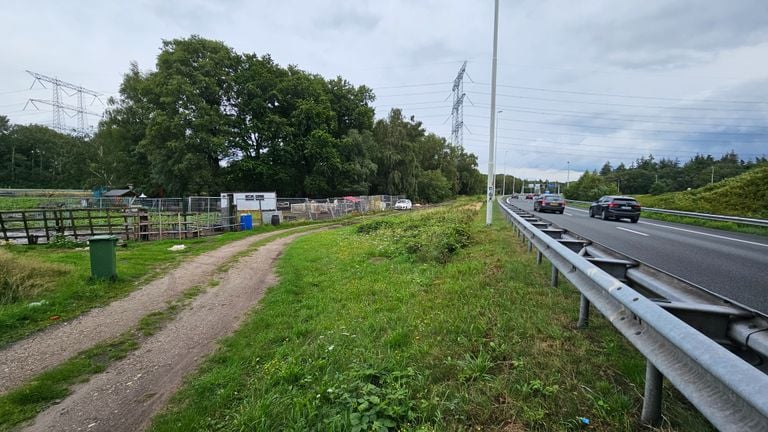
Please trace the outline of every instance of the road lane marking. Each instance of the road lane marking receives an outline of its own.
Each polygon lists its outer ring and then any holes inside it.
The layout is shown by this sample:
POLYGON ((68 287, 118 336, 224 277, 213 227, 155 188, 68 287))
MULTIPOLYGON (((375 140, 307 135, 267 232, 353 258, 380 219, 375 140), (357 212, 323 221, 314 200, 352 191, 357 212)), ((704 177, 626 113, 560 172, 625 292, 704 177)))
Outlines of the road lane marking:
POLYGON ((573 216, 573 214, 571 213, 563 213, 568 216, 573 216))
POLYGON ((647 234, 629 229, 628 229, 621 227, 616 227, 617 229, 640 235, 648 237, 650 235, 648 234, 647 234))
POLYGON ((641 221, 640 223, 646 224, 654 226, 676 230, 691 233, 712 237, 720 239, 729 240, 736 242, 744 243, 757 246, 768 247, 768 244, 761 243, 738 239, 719 235, 707 233, 691 230, 675 227, 658 224, 647 222, 641 221))

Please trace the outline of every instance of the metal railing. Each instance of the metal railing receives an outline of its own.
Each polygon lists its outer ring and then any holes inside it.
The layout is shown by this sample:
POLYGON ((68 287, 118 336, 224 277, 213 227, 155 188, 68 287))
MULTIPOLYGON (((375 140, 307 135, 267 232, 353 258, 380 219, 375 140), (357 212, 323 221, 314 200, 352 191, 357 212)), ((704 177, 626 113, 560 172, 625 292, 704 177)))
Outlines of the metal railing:
MULTIPOLYGON (((646 212, 666 214, 702 219, 726 222, 731 222, 740 224, 757 226, 768 227, 768 220, 764 219, 751 218, 703 213, 663 209, 658 208, 642 207, 642 211, 646 212)), ((592 203, 588 201, 568 200, 568 202, 588 205, 592 203)))
MULTIPOLYGON (((607 256, 588 257, 591 246, 588 240, 563 236, 568 232, 551 226, 525 211, 501 204, 501 208, 519 235, 527 241, 528 251, 537 250, 537 263, 545 256, 552 265, 552 285, 556 287, 560 273, 581 292, 579 327, 585 327, 588 322, 590 305, 594 305, 619 332, 647 358, 645 390, 641 419, 646 424, 658 424, 661 418, 662 385, 664 376, 718 429, 724 431, 749 431, 768 430, 768 375, 703 333, 707 329, 696 329, 675 314, 630 286, 628 273, 639 264, 607 256)), ((719 304, 693 305, 706 316, 741 317, 733 329, 727 321, 722 337, 730 336, 743 341, 742 347, 755 347, 756 362, 765 367, 765 357, 768 350, 766 322, 751 311, 719 304), (760 341, 749 345, 750 336, 760 341), (755 321, 763 326, 754 326, 755 321)), ((639 283, 648 292, 664 292, 673 299, 686 298, 686 293, 651 274, 631 274, 635 284, 639 283)))

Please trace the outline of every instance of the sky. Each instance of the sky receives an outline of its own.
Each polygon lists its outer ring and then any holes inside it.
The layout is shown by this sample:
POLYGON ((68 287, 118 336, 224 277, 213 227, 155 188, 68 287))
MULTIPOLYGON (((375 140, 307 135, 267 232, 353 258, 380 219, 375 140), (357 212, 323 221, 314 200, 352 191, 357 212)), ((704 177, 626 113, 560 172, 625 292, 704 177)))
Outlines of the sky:
MULTIPOLYGON (((698 153, 717 157, 734 150, 744 161, 768 154, 768 2, 764 0, 579 0, 500 0, 497 83, 496 171, 528 179, 575 180, 586 170, 600 169, 605 162, 629 165, 642 156, 686 161, 698 153)), ((269 54, 282 66, 293 64, 306 71, 373 88, 377 118, 384 118, 393 107, 402 108, 405 115, 422 122, 427 131, 451 139, 452 84, 464 60, 467 64, 463 85, 463 147, 478 157, 480 172, 488 172, 491 108, 490 104, 494 1, 488 0, 280 0, 163 0, 106 1, 4 0, 0 21, 0 112, 16 124, 53 124, 53 108, 42 101, 53 99, 51 84, 36 82, 28 70, 99 92, 99 97, 86 96, 87 123, 95 128, 110 96, 118 97, 119 86, 132 61, 144 71, 153 71, 162 41, 196 35, 221 41, 241 53, 269 54)), ((63 104, 78 105, 77 95, 62 93, 63 104)), ((78 126, 73 112, 63 116, 67 127, 78 126)))

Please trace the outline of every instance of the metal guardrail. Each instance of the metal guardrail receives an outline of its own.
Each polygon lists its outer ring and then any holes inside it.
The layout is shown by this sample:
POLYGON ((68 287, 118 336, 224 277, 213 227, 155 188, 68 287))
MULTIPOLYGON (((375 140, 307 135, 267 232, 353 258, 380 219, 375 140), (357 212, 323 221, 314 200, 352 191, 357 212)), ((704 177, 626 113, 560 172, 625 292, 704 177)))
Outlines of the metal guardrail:
MULTIPOLYGON (((691 212, 654 208, 646 207, 642 207, 642 211, 657 213, 668 214, 680 216, 718 221, 729 222, 748 225, 768 227, 768 220, 764 219, 751 218, 723 215, 718 215, 705 213, 691 212)), ((568 202, 584 204, 588 205, 592 203, 588 201, 568 200, 568 202)))
MULTIPOLYGON (((522 210, 514 210, 502 204, 501 207, 519 235, 528 241, 528 250, 537 249, 537 262, 544 256, 552 263, 552 284, 556 287, 559 273, 569 280, 581 293, 579 326, 587 326, 590 304, 594 305, 619 332, 646 357, 646 380, 641 420, 647 424, 658 424, 661 418, 661 401, 663 378, 667 378, 714 426, 723 431, 768 431, 768 375, 747 362, 661 306, 584 257, 588 252, 589 241, 562 238, 563 230, 547 228, 548 224, 537 222, 534 216, 522 210)), ((674 287, 668 287, 651 276, 645 285, 660 291, 676 292, 674 287)), ((606 257, 600 259, 603 268, 610 269, 612 264, 625 265, 619 260, 606 257)), ((740 330, 728 329, 729 335, 740 338, 740 330)), ((726 315, 734 312, 735 308, 719 311, 726 315)), ((758 329, 766 337, 765 329, 758 329)))

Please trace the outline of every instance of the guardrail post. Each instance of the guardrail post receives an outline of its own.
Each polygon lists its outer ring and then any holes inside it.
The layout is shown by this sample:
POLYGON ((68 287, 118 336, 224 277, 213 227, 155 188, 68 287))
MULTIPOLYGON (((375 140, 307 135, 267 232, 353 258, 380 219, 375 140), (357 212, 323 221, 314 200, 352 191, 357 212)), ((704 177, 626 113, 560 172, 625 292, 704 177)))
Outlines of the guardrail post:
POLYGON ((530 252, 532 251, 532 239, 529 238, 528 240, 527 251, 530 252))
POLYGON ((553 263, 551 270, 552 271, 551 276, 551 286, 555 289, 558 285, 559 274, 558 270, 553 263))
POLYGON ((541 264, 542 260, 542 252, 537 250, 536 261, 537 264, 541 264))
POLYGON ((663 390, 663 376, 657 368, 648 360, 646 360, 646 374, 643 406, 641 416, 641 423, 652 426, 658 426, 661 422, 662 388, 663 390))
POLYGON ((584 328, 588 327, 589 322, 590 302, 585 295, 582 294, 580 297, 579 318, 577 325, 578 328, 584 328))

